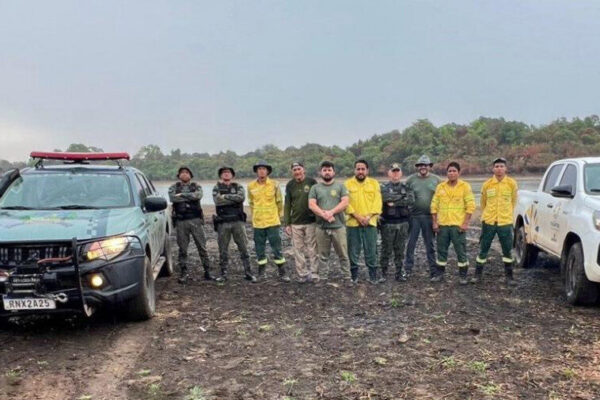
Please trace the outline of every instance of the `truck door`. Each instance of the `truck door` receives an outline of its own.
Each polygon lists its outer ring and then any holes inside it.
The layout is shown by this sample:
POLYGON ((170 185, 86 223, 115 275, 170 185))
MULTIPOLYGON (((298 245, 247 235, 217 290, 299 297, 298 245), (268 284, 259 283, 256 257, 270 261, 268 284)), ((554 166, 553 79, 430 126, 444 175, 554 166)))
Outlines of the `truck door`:
MULTIPOLYGON (((575 212, 575 198, 561 197, 554 197, 554 199, 550 224, 550 232, 549 245, 554 254, 561 254, 564 241, 570 227, 569 219, 572 218, 575 212)), ((573 189, 573 193, 577 194, 578 184, 577 186, 578 168, 574 163, 568 163, 565 168, 558 185, 570 185, 573 189)))
POLYGON ((536 224, 531 228, 536 230, 537 234, 537 243, 542 247, 548 250, 552 249, 552 241, 553 235, 556 230, 554 224, 556 224, 553 217, 556 200, 551 194, 551 189, 558 184, 558 179, 565 165, 561 163, 552 166, 546 175, 542 189, 538 194, 538 200, 534 200, 534 205, 537 209, 537 213, 536 224))
MULTIPOLYGON (((159 224, 159 212, 151 212, 145 209, 144 210, 144 214, 147 238, 149 244, 151 249, 151 258, 153 262, 158 259, 160 251, 160 246, 159 242, 157 225, 159 224)), ((141 188, 141 200, 143 205, 145 198, 152 195, 152 191, 141 173, 135 173, 138 184, 141 188)))

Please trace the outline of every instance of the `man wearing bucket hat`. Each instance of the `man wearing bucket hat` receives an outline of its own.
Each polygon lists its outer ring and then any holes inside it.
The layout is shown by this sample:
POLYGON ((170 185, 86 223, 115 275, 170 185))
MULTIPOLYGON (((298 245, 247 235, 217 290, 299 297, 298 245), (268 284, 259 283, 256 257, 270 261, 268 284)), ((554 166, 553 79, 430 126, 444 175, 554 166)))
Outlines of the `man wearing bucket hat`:
POLYGON ((415 198, 415 203, 411 213, 409 224, 410 229, 404 266, 407 274, 411 275, 414 265, 414 255, 417 242, 420 234, 422 234, 427 256, 427 260, 430 270, 430 274, 434 274, 436 270, 436 262, 434 246, 434 234, 432 226, 432 218, 430 208, 431 202, 437 186, 443 180, 438 176, 430 172, 433 164, 427 155, 422 155, 417 161, 415 165, 417 172, 409 176, 406 183, 413 190, 415 198))
POLYGON ((214 186, 212 194, 216 209, 216 215, 213 216, 213 220, 218 237, 220 271, 222 280, 227 280, 228 260, 228 254, 229 244, 232 238, 237 246, 244 269, 245 279, 251 282, 256 282, 256 278, 252 275, 247 247, 247 239, 245 229, 246 214, 244 212, 245 191, 242 185, 232 181, 235 176, 235 172, 233 168, 228 166, 223 166, 218 169, 219 182, 214 186))
POLYGON ((269 242, 274 257, 273 261, 277 266, 280 278, 283 282, 290 282, 285 266, 285 260, 282 250, 282 244, 280 233, 281 218, 283 214, 283 202, 281 193, 278 182, 272 180, 268 177, 272 171, 272 166, 263 160, 259 160, 253 167, 253 171, 257 174, 257 179, 248 184, 248 195, 249 203, 252 214, 252 222, 254 233, 254 238, 258 269, 258 279, 264 278, 266 266, 268 262, 266 251, 266 243, 269 242))
POLYGON ((179 282, 183 284, 187 283, 189 276, 187 260, 188 248, 191 236, 195 243, 199 253, 204 269, 204 278, 207 280, 215 280, 210 271, 211 268, 210 261, 206 247, 206 238, 203 227, 204 223, 202 209, 200 203, 203 194, 202 187, 191 181, 193 175, 189 167, 183 166, 178 169, 177 178, 180 180, 169 188, 169 198, 172 203, 174 218, 177 220, 176 225, 177 243, 179 248, 178 259, 180 273, 179 282))

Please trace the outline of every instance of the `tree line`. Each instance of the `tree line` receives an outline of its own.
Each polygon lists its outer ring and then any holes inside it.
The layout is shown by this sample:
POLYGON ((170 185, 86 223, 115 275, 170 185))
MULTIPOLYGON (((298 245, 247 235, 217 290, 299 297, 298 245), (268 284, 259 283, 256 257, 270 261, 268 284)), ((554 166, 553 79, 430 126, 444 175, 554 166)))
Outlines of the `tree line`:
MULTIPOLYGON (((310 174, 315 174, 321 160, 330 160, 335 163, 338 176, 351 176, 355 159, 364 158, 370 163, 372 175, 384 175, 391 162, 401 162, 405 173, 411 173, 415 162, 420 155, 428 154, 435 164, 434 169, 437 173, 444 174, 445 167, 449 161, 459 161, 465 174, 486 174, 490 172, 490 164, 497 156, 504 156, 508 160, 511 173, 542 173, 549 163, 559 158, 600 155, 600 119, 596 114, 588 117, 569 120, 562 118, 541 126, 535 126, 516 121, 507 121, 503 118, 491 118, 481 117, 467 125, 451 123, 437 127, 426 119, 418 120, 402 131, 394 130, 384 134, 377 134, 365 140, 360 140, 346 148, 309 143, 299 147, 290 146, 282 150, 272 144, 242 155, 230 151, 224 151, 216 154, 200 153, 184 153, 178 148, 165 153, 158 146, 151 144, 143 146, 132 158, 130 164, 146 173, 152 180, 174 180, 179 165, 187 165, 193 170, 196 179, 215 179, 217 170, 220 166, 227 165, 235 168, 237 177, 253 177, 252 165, 260 159, 266 159, 273 167, 273 177, 288 177, 290 163, 294 160, 302 160, 310 174)), ((101 151, 102 148, 73 143, 65 151, 101 151)), ((12 168, 25 166, 26 162, 14 163, 0 160, 0 172, 12 168)))

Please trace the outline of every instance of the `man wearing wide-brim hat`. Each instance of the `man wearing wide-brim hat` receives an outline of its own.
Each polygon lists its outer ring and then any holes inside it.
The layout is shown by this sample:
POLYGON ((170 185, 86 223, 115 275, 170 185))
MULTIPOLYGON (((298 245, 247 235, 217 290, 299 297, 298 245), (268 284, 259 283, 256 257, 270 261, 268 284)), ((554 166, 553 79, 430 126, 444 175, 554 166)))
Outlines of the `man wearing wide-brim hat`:
POLYGON ((198 250, 204 269, 204 278, 207 280, 215 280, 210 272, 211 266, 210 261, 206 247, 206 238, 203 227, 204 223, 203 216, 203 212, 200 203, 203 194, 202 187, 191 181, 193 174, 190 168, 186 166, 181 166, 178 170, 177 177, 179 181, 169 188, 169 196, 173 209, 173 217, 176 221, 176 225, 177 243, 179 248, 178 253, 178 260, 180 272, 179 282, 183 284, 187 283, 189 276, 187 259, 188 248, 191 236, 198 250))
POLYGON ((282 243, 280 233, 281 219, 283 215, 283 201, 281 192, 278 182, 273 180, 268 177, 272 171, 272 166, 263 160, 260 160, 253 165, 253 170, 258 178, 248 184, 248 195, 249 203, 252 214, 252 221, 256 254, 258 267, 258 279, 264 278, 266 266, 268 262, 266 251, 266 243, 269 242, 274 257, 273 262, 277 267, 281 281, 290 282, 285 266, 286 261, 283 255, 282 248, 282 243))
POLYGON ((216 208, 216 215, 213 216, 213 220, 217 233, 218 239, 220 271, 222 280, 227 280, 229 255, 228 256, 229 244, 232 238, 237 246, 244 269, 245 279, 252 282, 256 282, 256 278, 252 275, 247 247, 247 239, 245 229, 246 214, 244 212, 245 191, 243 186, 233 181, 235 176, 235 172, 233 168, 228 166, 223 166, 218 169, 219 180, 212 190, 213 198, 216 208))
POLYGON ((431 202, 437 186, 443 180, 438 176, 430 172, 433 164, 430 158, 426 155, 422 155, 415 164, 417 172, 409 176, 406 183, 413 190, 415 197, 415 204, 411 211, 409 223, 410 230, 407 244, 406 255, 404 265, 407 275, 411 275, 414 265, 414 255, 418 238, 422 233, 423 241, 425 246, 430 275, 436 272, 436 260, 434 246, 434 234, 432 226, 433 221, 430 210, 431 202))

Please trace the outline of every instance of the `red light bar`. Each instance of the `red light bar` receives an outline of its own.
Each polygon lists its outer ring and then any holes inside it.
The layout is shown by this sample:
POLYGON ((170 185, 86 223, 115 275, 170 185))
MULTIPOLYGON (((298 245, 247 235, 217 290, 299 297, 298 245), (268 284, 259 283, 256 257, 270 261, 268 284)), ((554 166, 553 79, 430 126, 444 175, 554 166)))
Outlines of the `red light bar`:
POLYGON ((46 152, 32 151, 29 157, 33 158, 55 160, 79 161, 92 160, 118 160, 123 159, 130 160, 129 154, 125 152, 111 153, 97 153, 89 152, 91 153, 77 152, 46 152))

